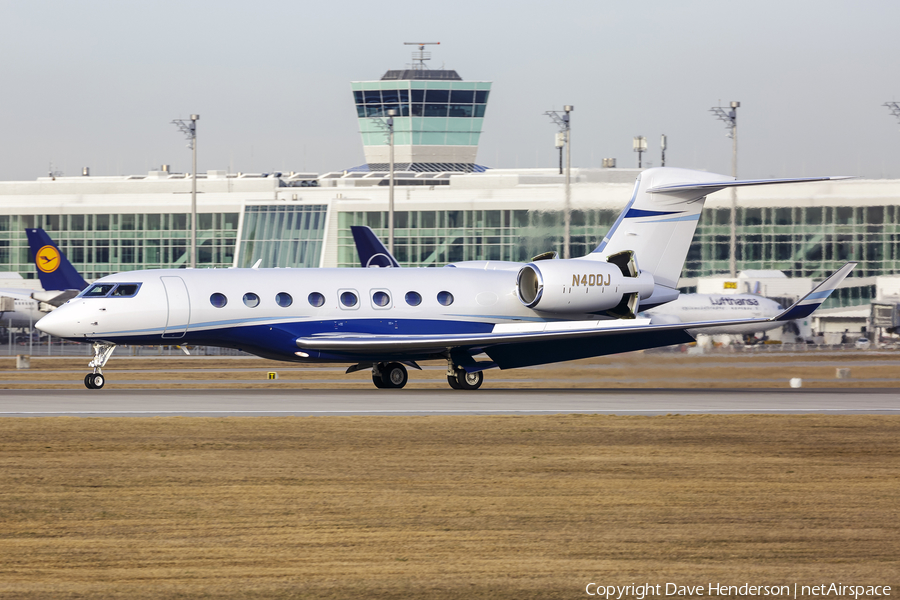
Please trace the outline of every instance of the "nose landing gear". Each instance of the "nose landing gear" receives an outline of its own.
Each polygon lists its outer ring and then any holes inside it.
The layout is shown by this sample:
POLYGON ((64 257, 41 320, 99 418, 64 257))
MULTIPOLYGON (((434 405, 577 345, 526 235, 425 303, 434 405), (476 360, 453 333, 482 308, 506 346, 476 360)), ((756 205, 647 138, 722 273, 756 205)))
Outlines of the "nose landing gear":
POLYGON ((102 368, 109 359, 116 347, 115 344, 104 342, 93 342, 94 356, 88 366, 93 369, 92 373, 87 374, 84 379, 85 386, 89 389, 102 389, 105 383, 105 377, 102 373, 102 368))

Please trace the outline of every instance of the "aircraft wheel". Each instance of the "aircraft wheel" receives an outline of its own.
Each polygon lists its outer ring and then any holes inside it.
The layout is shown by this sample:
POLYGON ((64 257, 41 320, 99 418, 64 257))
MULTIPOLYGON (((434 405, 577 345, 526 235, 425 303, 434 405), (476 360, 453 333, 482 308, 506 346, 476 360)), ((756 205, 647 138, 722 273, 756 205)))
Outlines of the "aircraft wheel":
POLYGON ((102 389, 105 383, 105 377, 101 374, 89 374, 90 379, 91 389, 102 389))
POLYGON ((447 377, 447 381, 451 388, 454 389, 462 389, 459 384, 457 378, 457 376, 448 375, 447 377))
POLYGON ((383 387, 399 389, 404 387, 408 381, 408 373, 406 367, 400 363, 389 363, 381 370, 382 376, 383 387))
POLYGON ((468 373, 464 370, 460 370, 457 377, 457 384, 459 385, 459 389, 471 390, 475 390, 481 387, 484 379, 483 372, 468 373))
POLYGON ((383 382, 382 379, 381 374, 377 375, 373 373, 372 378, 373 384, 379 389, 383 389, 386 387, 383 382))
POLYGON ((84 377, 84 384, 87 389, 94 389, 92 383, 91 379, 92 380, 93 375, 94 374, 90 373, 84 377))

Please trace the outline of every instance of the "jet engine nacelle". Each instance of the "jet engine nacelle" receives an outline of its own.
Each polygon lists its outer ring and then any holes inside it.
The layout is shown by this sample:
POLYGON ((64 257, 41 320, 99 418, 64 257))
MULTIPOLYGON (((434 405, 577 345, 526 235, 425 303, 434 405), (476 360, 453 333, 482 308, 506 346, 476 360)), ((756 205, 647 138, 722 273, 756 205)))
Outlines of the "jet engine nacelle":
POLYGON ((642 272, 634 276, 626 275, 627 270, 614 263, 589 260, 564 260, 541 260, 539 264, 530 263, 521 268, 517 277, 517 293, 520 300, 526 307, 548 312, 567 313, 594 313, 609 311, 611 315, 632 318, 637 309, 638 299, 650 298, 654 289, 654 281, 651 273, 642 272))

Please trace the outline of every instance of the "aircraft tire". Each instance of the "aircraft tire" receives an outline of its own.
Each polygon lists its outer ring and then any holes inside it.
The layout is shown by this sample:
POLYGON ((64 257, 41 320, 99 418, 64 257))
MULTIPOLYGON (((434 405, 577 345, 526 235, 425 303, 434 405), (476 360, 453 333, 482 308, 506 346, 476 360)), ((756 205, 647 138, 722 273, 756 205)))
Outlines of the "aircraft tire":
POLYGON ((457 376, 448 375, 447 378, 448 383, 452 389, 462 389, 459 384, 457 378, 457 376))
POLYGON ((92 379, 93 375, 94 374, 90 373, 84 377, 84 384, 87 389, 95 389, 93 388, 92 379))
POLYGON ((101 374, 91 374, 90 377, 91 389, 102 389, 105 383, 105 377, 101 374))
POLYGON ((405 366, 400 363, 393 362, 388 364, 381 370, 382 374, 383 387, 397 389, 403 388, 408 383, 408 372, 405 366))
POLYGON ((457 378, 457 384, 459 385, 459 389, 474 390, 480 388, 483 383, 484 377, 483 372, 468 373, 463 370, 459 370, 457 378))
POLYGON ((383 389, 386 387, 383 382, 382 379, 381 374, 377 375, 373 374, 372 377, 373 384, 379 389, 383 389))

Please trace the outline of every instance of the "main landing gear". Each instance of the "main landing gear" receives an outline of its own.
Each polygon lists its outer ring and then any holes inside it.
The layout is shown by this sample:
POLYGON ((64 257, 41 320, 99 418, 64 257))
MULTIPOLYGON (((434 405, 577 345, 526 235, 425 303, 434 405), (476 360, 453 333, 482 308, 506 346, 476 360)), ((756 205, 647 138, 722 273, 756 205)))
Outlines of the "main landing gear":
POLYGON ((380 389, 397 389, 402 388, 408 383, 408 373, 406 368, 402 363, 394 362, 389 363, 377 363, 372 366, 372 379, 375 386, 380 389))
POLYGON ((92 368, 92 373, 87 374, 84 379, 85 386, 89 389, 102 389, 105 383, 105 377, 102 373, 102 368, 106 363, 116 348, 115 344, 103 342, 93 342, 94 357, 88 366, 92 368))
POLYGON ((482 386, 484 379, 483 371, 468 373, 462 368, 453 365, 452 361, 448 361, 447 381, 452 389, 467 390, 476 390, 482 386))
MULTIPOLYGON (((375 386, 380 389, 401 389, 408 383, 408 374, 406 366, 399 362, 378 363, 363 363, 350 367, 347 372, 351 373, 366 368, 371 364, 372 374, 372 380, 375 386)), ((484 380, 483 371, 468 373, 462 368, 454 364, 452 360, 448 359, 447 380, 451 388, 462 390, 475 390, 480 388, 484 380)), ((417 364, 413 362, 407 362, 412 366, 418 368, 417 364)))

